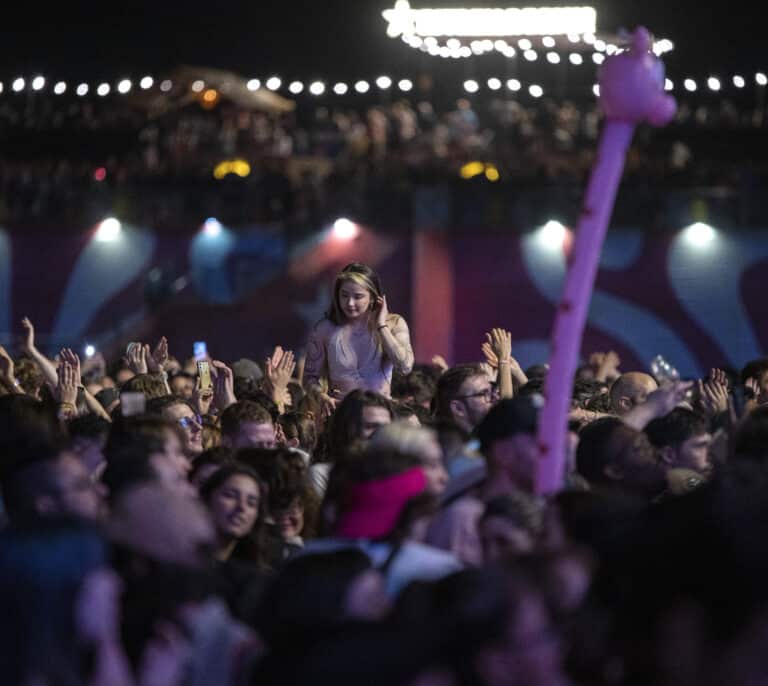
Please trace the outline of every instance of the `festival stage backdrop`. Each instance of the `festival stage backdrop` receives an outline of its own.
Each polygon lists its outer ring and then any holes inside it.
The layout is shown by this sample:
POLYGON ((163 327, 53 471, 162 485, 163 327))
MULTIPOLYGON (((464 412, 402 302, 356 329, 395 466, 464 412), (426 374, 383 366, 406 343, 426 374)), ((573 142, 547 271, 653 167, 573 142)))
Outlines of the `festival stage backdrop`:
MULTIPOLYGON (((356 237, 340 237, 330 230, 289 248, 279 233, 261 228, 200 232, 187 236, 156 236, 149 230, 125 226, 116 240, 99 242, 94 233, 75 235, 0 229, 0 340, 13 346, 22 316, 33 318, 40 341, 50 354, 59 346, 93 343, 112 356, 134 336, 149 341, 166 334, 174 354, 182 358, 192 353, 192 342, 204 338, 214 356, 227 360, 245 356, 261 359, 275 343, 301 350, 309 329, 327 309, 333 275, 348 261, 365 261, 380 270, 391 309, 408 317, 420 362, 439 352, 451 362, 478 359, 484 332, 497 325, 512 330, 515 354, 524 366, 545 360, 554 311, 565 273, 564 242, 556 231, 540 229, 526 234, 425 232, 407 236, 362 227, 356 237)), ((610 231, 603 251, 582 352, 611 349, 618 351, 626 368, 642 368, 660 352, 685 375, 703 374, 715 363, 739 368, 746 360, 762 355, 768 346, 768 309, 764 272, 768 265, 768 243, 765 230, 718 231, 707 237, 684 231, 673 235, 653 235, 629 229, 610 231)))

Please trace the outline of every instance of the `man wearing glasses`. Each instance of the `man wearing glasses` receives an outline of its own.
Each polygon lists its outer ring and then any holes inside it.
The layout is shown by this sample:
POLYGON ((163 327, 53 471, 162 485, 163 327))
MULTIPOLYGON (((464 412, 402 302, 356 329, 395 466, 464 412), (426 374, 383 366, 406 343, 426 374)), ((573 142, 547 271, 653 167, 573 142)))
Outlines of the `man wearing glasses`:
POLYGON ((451 421, 469 435, 473 432, 490 410, 495 399, 495 392, 487 375, 479 365, 471 364, 462 364, 450 369, 439 379, 436 400, 436 413, 438 418, 451 421))

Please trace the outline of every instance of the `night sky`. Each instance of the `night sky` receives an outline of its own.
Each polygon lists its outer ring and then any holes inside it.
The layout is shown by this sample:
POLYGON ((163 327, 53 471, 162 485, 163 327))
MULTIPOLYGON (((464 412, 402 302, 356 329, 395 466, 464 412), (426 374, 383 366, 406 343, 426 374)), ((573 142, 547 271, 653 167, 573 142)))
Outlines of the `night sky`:
MULTIPOLYGON (((52 78, 88 79, 157 74, 183 63, 232 69, 245 76, 261 77, 273 73, 295 79, 355 79, 385 72, 406 77, 440 59, 425 56, 386 36, 381 10, 394 6, 394 0, 251 1, 209 2, 156 0, 151 2, 60 3, 56 8, 38 3, 2 3, 5 16, 1 30, 3 56, 0 66, 0 81, 39 72, 52 78)), ((695 76, 768 68, 761 21, 735 9, 748 3, 706 3, 687 0, 602 0, 592 3, 598 10, 599 29, 611 31, 643 22, 658 35, 673 39, 677 51, 666 59, 671 72, 689 71, 695 76)), ((463 0, 412 0, 413 7, 575 5, 580 2, 500 2, 463 0)), ((450 68, 467 70, 463 59, 450 68)))

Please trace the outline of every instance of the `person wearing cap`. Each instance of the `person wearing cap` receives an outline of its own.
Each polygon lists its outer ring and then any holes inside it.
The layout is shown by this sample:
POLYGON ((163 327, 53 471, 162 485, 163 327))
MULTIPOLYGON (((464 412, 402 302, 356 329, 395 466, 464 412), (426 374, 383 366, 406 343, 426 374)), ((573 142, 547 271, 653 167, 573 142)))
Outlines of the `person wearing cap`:
POLYGON ((482 548, 479 530, 479 522, 487 502, 494 498, 519 491, 529 494, 533 493, 536 463, 538 455, 536 439, 538 412, 544 400, 539 396, 535 395, 502 400, 490 410, 477 428, 476 432, 485 461, 486 473, 474 491, 468 492, 453 500, 443 500, 444 507, 434 519, 427 532, 426 541, 429 545, 451 552, 464 564, 478 567, 483 561, 482 548))

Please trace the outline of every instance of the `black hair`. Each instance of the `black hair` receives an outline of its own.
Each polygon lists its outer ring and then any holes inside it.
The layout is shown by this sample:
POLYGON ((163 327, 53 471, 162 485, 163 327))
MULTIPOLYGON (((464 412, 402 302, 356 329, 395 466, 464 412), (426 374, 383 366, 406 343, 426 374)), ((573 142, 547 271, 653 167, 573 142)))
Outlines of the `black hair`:
POLYGON ((653 420, 645 427, 645 432, 653 445, 657 448, 670 446, 675 448, 693 437, 707 433, 708 429, 708 422, 704 417, 690 410, 683 408, 675 408, 671 413, 653 420))

